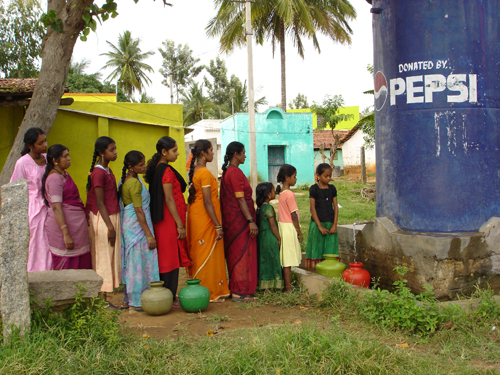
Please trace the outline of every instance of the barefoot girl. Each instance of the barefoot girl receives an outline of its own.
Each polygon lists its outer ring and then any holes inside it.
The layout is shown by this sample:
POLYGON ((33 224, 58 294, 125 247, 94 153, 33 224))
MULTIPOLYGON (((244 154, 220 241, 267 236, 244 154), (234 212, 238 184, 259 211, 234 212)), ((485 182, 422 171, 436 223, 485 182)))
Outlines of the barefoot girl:
POLYGON ((294 193, 289 189, 297 183, 296 168, 289 164, 285 164, 281 166, 277 177, 278 185, 276 192, 279 196, 279 204, 278 209, 279 221, 278 225, 281 238, 280 254, 283 271, 283 275, 286 293, 291 291, 291 267, 299 266, 301 262, 301 252, 300 243, 303 239, 299 223, 298 208, 296 202, 294 193), (281 188, 280 183, 284 186, 281 188))
POLYGON ((29 197, 28 215, 29 219, 30 235, 28 262, 27 266, 28 272, 39 271, 47 271, 52 269, 52 258, 49 248, 47 236, 44 229, 44 225, 48 212, 48 208, 45 204, 41 191, 42 183, 42 178, 45 172, 46 164, 46 159, 47 143, 45 133, 39 128, 29 128, 24 135, 24 148, 21 152, 22 157, 17 161, 10 182, 12 182, 22 178, 27 180, 29 197))
POLYGON ((111 292, 121 284, 121 241, 120 220, 119 216, 120 210, 117 193, 117 188, 115 176, 109 166, 109 162, 117 160, 117 148, 114 140, 109 137, 103 136, 96 139, 94 152, 87 185, 87 199, 86 206, 89 212, 90 231, 93 269, 104 279, 101 289, 107 301, 106 293, 111 292))
POLYGON ((257 240, 259 265, 258 272, 258 286, 260 290, 274 289, 282 289, 284 285, 280 260, 280 249, 281 239, 277 224, 275 211, 273 207, 269 202, 275 198, 275 190, 273 184, 268 182, 262 182, 256 188, 256 202, 258 207, 257 216, 257 222, 259 230, 257 240))
POLYGON ((141 299, 141 293, 149 287, 149 282, 159 280, 158 261, 155 238, 153 234, 153 227, 150 212, 150 194, 138 175, 146 173, 145 155, 138 151, 131 151, 126 154, 119 189, 120 202, 122 209, 120 213, 121 225, 121 250, 122 268, 121 273, 124 286, 122 309, 132 308, 137 311, 141 311, 142 304, 141 299))
POLYGON ((324 259, 323 254, 339 254, 338 248, 337 227, 338 216, 337 193, 336 188, 329 183, 331 179, 332 170, 329 164, 323 163, 317 166, 316 173, 316 181, 318 182, 310 187, 310 203, 311 221, 308 234, 308 238, 306 252, 306 268, 315 268, 317 263, 324 259))

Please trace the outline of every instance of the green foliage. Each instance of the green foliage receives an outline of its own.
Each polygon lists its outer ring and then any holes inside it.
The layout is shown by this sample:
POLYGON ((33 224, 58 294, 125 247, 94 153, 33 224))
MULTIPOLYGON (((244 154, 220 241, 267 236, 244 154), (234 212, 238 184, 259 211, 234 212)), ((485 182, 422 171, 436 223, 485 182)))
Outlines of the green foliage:
POLYGON ((482 321, 496 320, 500 322, 500 302, 494 299, 494 292, 488 285, 488 289, 481 289, 476 286, 476 289, 471 298, 477 298, 478 300, 477 306, 473 309, 472 314, 475 319, 482 321))
POLYGON ((42 38, 44 34, 44 28, 38 21, 42 11, 38 0, 13 0, 5 4, 5 1, 0 0, 0 76, 7 78, 33 78, 38 76, 42 38))
MULTIPOLYGON (((365 147, 372 149, 375 145, 375 112, 372 105, 369 107, 364 109, 362 113, 361 112, 362 117, 359 121, 358 124, 363 132, 364 134, 363 138, 365 142, 365 147)), ((367 64, 367 70, 373 78, 374 72, 374 68, 372 64, 367 64)), ((366 94, 374 95, 374 89, 363 92, 366 94)))
POLYGON ((219 114, 217 118, 221 119, 224 118, 222 114, 222 107, 230 98, 230 82, 227 76, 227 68, 225 64, 225 61, 218 57, 214 60, 211 60, 209 66, 204 67, 212 78, 210 79, 204 76, 204 83, 211 101, 219 108, 219 114))
POLYGON ((321 117, 319 128, 324 128, 328 127, 333 130, 339 122, 348 120, 354 117, 352 114, 340 114, 339 109, 344 106, 344 101, 341 95, 333 95, 335 96, 326 95, 322 105, 315 103, 311 106, 311 111, 321 117))
POLYGON ((302 109, 309 108, 309 105, 307 101, 307 97, 304 95, 300 93, 298 93, 297 97, 290 102, 292 103, 289 103, 289 107, 292 109, 302 109))
POLYGON ((394 282, 395 292, 393 293, 377 288, 370 294, 366 295, 363 303, 359 309, 360 315, 372 323, 380 324, 384 328, 397 328, 405 331, 422 335, 428 335, 436 331, 447 319, 447 315, 440 309, 439 304, 429 286, 425 286, 425 291, 417 295, 413 294, 407 284, 407 280, 402 277, 409 271, 407 267, 400 266, 394 269, 402 279, 394 282))
MULTIPOLYGON (((230 89, 229 98, 227 102, 223 105, 222 110, 222 114, 227 114, 224 118, 234 113, 243 112, 248 112, 248 91, 247 87, 246 80, 242 83, 240 79, 233 74, 230 80, 230 89)), ((267 105, 268 103, 265 96, 254 101, 254 106, 256 113, 261 105, 267 105)))
POLYGON ((71 336, 75 343, 91 340, 105 344, 109 346, 116 346, 121 340, 119 334, 120 330, 118 322, 118 316, 119 312, 111 312, 105 308, 106 302, 100 298, 83 299, 86 289, 82 285, 77 284, 80 290, 75 297, 75 302, 66 307, 61 313, 54 313, 50 300, 45 302, 43 306, 39 307, 35 300, 32 304, 32 331, 49 331, 56 334, 61 338, 67 336, 71 336))
POLYGON ((183 105, 184 125, 191 125, 205 118, 211 118, 210 114, 215 107, 214 103, 208 97, 204 96, 203 89, 203 84, 198 84, 197 82, 193 82, 188 88, 187 90, 182 93, 182 99, 181 101, 183 105))
POLYGON ((143 53, 139 45, 140 39, 133 38, 128 30, 119 35, 117 46, 107 41, 108 45, 111 47, 111 51, 106 53, 101 54, 109 58, 103 69, 112 68, 113 70, 106 79, 112 81, 118 78, 119 86, 130 96, 136 91, 143 93, 144 85, 152 83, 146 72, 154 72, 153 68, 142 61, 155 53, 151 51, 143 53))
MULTIPOLYGON (((322 33, 334 41, 343 44, 350 44, 352 31, 348 22, 356 18, 356 11, 349 1, 345 0, 341 1, 335 0, 320 1, 296 0, 291 1, 273 0, 269 0, 252 4, 252 30, 256 43, 261 44, 270 40, 273 56, 276 49, 276 44, 280 44, 280 53, 285 56, 285 35, 290 37, 299 56, 304 57, 304 38, 311 39, 316 50, 321 52, 317 34, 322 33)), ((206 28, 208 36, 215 37, 220 37, 221 52, 229 52, 235 49, 246 45, 246 35, 245 24, 246 18, 245 5, 240 2, 224 0, 213 0, 218 13, 209 22, 206 28)), ((285 85, 282 84, 282 98, 286 98, 285 85)), ((282 65, 282 83, 285 77, 285 69, 282 65)), ((286 99, 282 104, 282 109, 286 111, 286 99)))
POLYGON ((162 42, 163 48, 158 48, 159 51, 163 58, 162 67, 159 71, 165 78, 162 82, 163 85, 170 87, 170 76, 172 73, 172 83, 175 85, 177 93, 177 104, 179 101, 179 92, 183 90, 188 85, 192 83, 194 77, 195 77, 203 70, 204 66, 197 66, 200 60, 201 59, 193 57, 193 51, 189 48, 188 44, 183 45, 181 44, 175 45, 174 41, 167 39, 162 42))

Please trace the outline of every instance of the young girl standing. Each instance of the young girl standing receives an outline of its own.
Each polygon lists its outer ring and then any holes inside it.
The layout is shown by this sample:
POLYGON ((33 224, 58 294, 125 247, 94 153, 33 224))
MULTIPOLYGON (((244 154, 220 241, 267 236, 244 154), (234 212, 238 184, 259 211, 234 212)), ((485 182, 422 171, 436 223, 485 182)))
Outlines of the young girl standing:
POLYGON ((121 284, 121 251, 120 210, 115 176, 109 166, 109 162, 117 160, 117 148, 114 140, 109 137, 103 136, 96 139, 94 152, 87 185, 87 199, 86 206, 89 212, 90 231, 93 269, 104 279, 101 289, 106 300, 106 293, 111 292, 121 284))
POLYGON ((337 192, 335 186, 329 184, 331 178, 332 170, 329 164, 323 163, 317 167, 315 176, 317 183, 310 187, 310 203, 311 221, 308 234, 308 238, 306 252, 306 268, 315 268, 317 263, 324 259, 323 254, 339 254, 338 246, 337 227, 338 215, 337 192))
POLYGON ((273 207, 269 202, 275 198, 275 190, 273 184, 268 182, 262 182, 256 188, 256 202, 258 207, 257 216, 257 222, 259 230, 257 239, 259 267, 258 270, 258 288, 262 290, 273 289, 282 289, 284 285, 280 260, 280 249, 281 239, 277 224, 275 211, 273 207))
POLYGON ((278 185, 276 192, 279 196, 279 204, 278 209, 279 221, 278 225, 281 238, 280 254, 281 262, 283 269, 283 275, 286 293, 291 291, 291 267, 299 266, 301 262, 301 252, 300 243, 303 239, 299 223, 298 208, 296 202, 294 193, 289 189, 297 183, 297 176, 296 168, 289 164, 285 164, 281 166, 277 177, 278 185), (282 189, 280 183, 284 184, 282 189))
POLYGON ((142 311, 141 295, 149 286, 149 282, 159 280, 158 259, 150 212, 150 194, 139 176, 146 173, 145 155, 138 151, 131 151, 126 154, 119 189, 121 208, 120 216, 121 222, 121 238, 122 282, 124 286, 122 309, 131 308, 136 311, 142 311))
POLYGON ((29 198, 28 215, 29 219, 30 237, 27 269, 28 267, 28 272, 39 271, 47 271, 52 269, 52 258, 46 233, 44 229, 44 225, 48 212, 48 208, 45 204, 41 191, 42 183, 42 178, 45 172, 46 164, 46 159, 47 143, 45 133, 39 128, 29 128, 24 135, 24 148, 21 152, 22 157, 17 161, 10 182, 12 182, 22 178, 27 180, 29 198))

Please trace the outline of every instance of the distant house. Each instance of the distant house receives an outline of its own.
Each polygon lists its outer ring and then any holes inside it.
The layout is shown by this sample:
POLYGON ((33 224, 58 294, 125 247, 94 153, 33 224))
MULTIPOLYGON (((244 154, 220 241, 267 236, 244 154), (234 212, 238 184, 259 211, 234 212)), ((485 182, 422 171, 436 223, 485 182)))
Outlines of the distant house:
MULTIPOLYGON (((313 134, 314 144, 314 164, 315 168, 323 162, 329 163, 330 155, 330 151, 331 147, 334 142, 334 137, 331 130, 314 130, 313 134), (323 153, 326 158, 324 161, 321 154, 321 148, 324 148, 323 153)), ((335 166, 339 166, 342 171, 344 168, 343 162, 342 147, 338 146, 333 162, 335 166)), ((349 130, 334 130, 334 134, 339 136, 339 143, 349 132, 349 130)))
MULTIPOLYGON (((346 174, 350 172, 359 172, 361 165, 361 147, 363 147, 365 142, 363 138, 365 134, 360 128, 358 124, 341 139, 340 143, 342 148, 343 168, 346 174)), ((375 156, 375 149, 374 147, 370 149, 365 147, 365 163, 367 171, 371 172, 375 172, 376 161, 375 156)))
MULTIPOLYGON (((314 159, 312 121, 312 113, 289 113, 277 108, 270 108, 264 113, 255 113, 257 170, 262 180, 271 182, 275 184, 278 171, 281 165, 286 163, 295 166, 297 170, 298 185, 314 183, 314 159)), ((245 146, 247 155, 249 157, 249 122, 247 113, 237 113, 221 121, 221 143, 223 154, 229 142, 236 141, 242 142, 245 146)), ((250 176, 250 158, 247 158, 246 163, 240 166, 245 175, 250 176)))
MULTIPOLYGON (((349 119, 338 123, 335 128, 337 130, 351 130, 358 122, 360 117, 359 112, 359 106, 348 106, 346 107, 340 107, 338 113, 341 114, 351 115, 353 116, 349 119)), ((315 130, 319 128, 319 124, 321 123, 322 117, 316 115, 314 112, 312 115, 313 129, 315 130)), ((311 113, 311 109, 309 107, 304 109, 291 109, 287 110, 287 113, 311 113)))
MULTIPOLYGON (((78 186, 82 199, 86 199, 85 188, 92 159, 95 140, 100 136, 111 136, 117 143, 118 159, 109 165, 118 180, 122 175, 124 155, 131 150, 138 150, 144 153, 146 160, 150 159, 156 151, 155 147, 159 137, 170 136, 177 141, 180 155, 174 166, 182 175, 185 166, 183 114, 182 105, 154 104, 118 103, 108 95, 96 94, 65 94, 65 102, 71 102, 69 96, 76 100, 70 105, 60 106, 54 123, 47 137, 49 145, 60 143, 69 148, 72 164, 68 171, 78 186)), ((3 167, 24 116, 26 103, 32 95, 36 82, 23 80, 19 82, 0 79, 0 168, 3 167), (18 104, 14 103, 11 97, 16 98, 18 104)))
MULTIPOLYGON (((205 119, 193 124, 186 127, 186 129, 192 129, 191 133, 185 135, 185 142, 188 144, 193 142, 199 139, 217 139, 217 147, 216 151, 217 161, 217 170, 220 171, 222 167, 223 158, 223 154, 221 152, 221 127, 220 122, 223 120, 215 119, 205 119)), ((188 148, 186 152, 189 152, 188 148)))

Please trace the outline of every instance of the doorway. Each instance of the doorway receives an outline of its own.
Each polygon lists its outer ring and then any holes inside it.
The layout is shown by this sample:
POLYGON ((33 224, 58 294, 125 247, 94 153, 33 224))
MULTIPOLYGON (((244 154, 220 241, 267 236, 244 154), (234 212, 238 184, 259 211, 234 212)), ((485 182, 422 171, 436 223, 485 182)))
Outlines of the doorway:
POLYGON ((277 180, 277 176, 280 168, 285 162, 285 146, 268 146, 268 181, 276 185, 277 180))

